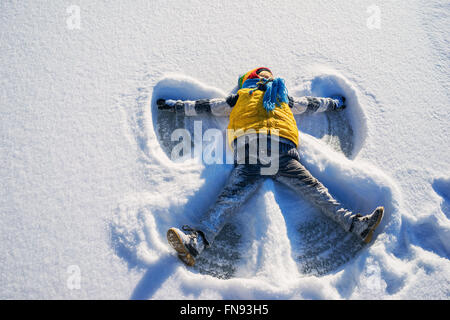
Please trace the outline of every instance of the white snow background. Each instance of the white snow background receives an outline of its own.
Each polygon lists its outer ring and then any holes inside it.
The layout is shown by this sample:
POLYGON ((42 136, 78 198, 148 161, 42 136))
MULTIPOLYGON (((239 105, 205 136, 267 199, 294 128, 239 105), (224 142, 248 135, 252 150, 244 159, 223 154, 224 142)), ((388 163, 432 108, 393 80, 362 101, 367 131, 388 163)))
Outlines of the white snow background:
POLYGON ((0 1, 0 299, 449 299, 450 295, 450 159, 449 58, 450 2, 446 1, 254 1, 37 1, 0 1), (301 132, 301 156, 306 166, 352 209, 367 212, 379 204, 386 206, 386 217, 377 232, 374 243, 361 249, 354 258, 326 274, 301 273, 291 253, 292 241, 289 220, 301 207, 292 195, 268 180, 242 212, 240 219, 248 223, 248 253, 235 276, 225 280, 183 266, 165 241, 166 228, 195 220, 208 207, 225 182, 230 166, 207 167, 195 159, 175 164, 162 151, 155 129, 154 91, 159 88, 161 94, 174 94, 177 84, 199 98, 223 96, 235 87, 239 74, 257 66, 266 66, 285 79, 290 92, 300 92, 307 80, 323 75, 347 80, 349 93, 358 104, 346 110, 357 134, 353 157, 346 158, 306 132, 301 132))

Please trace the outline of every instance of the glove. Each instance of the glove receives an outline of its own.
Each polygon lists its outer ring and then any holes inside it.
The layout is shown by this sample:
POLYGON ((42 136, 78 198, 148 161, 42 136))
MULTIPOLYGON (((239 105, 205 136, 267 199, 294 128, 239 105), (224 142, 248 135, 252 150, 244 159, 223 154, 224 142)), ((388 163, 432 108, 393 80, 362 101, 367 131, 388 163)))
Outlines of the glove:
POLYGON ((346 108, 345 100, 346 102, 346 100, 344 96, 336 95, 337 96, 333 96, 332 95, 331 100, 332 98, 335 104, 334 110, 342 110, 346 108))
POLYGON ((176 108, 178 104, 182 103, 181 101, 169 100, 162 99, 158 99, 157 102, 158 109, 161 110, 175 111, 176 108))

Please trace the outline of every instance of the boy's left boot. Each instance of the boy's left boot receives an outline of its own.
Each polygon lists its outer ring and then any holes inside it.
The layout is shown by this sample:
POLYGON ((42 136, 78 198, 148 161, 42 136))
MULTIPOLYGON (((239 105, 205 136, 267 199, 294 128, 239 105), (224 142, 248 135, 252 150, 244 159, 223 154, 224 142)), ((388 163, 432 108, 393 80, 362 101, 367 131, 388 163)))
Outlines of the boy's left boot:
POLYGON ((375 230, 378 226, 383 218, 384 212, 384 207, 377 207, 371 214, 364 216, 357 214, 353 219, 353 221, 349 231, 357 235, 364 243, 368 243, 372 240, 373 234, 375 230))

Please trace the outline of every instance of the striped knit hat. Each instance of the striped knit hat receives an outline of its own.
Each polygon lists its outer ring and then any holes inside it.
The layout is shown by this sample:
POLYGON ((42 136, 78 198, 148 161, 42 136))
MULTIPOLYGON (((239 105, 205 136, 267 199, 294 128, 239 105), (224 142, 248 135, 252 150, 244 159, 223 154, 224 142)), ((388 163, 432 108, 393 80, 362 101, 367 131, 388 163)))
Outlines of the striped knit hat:
POLYGON ((239 89, 241 89, 244 83, 247 79, 251 79, 258 78, 258 74, 263 71, 268 71, 271 73, 272 73, 270 69, 265 67, 260 67, 249 71, 239 77, 238 84, 239 89))

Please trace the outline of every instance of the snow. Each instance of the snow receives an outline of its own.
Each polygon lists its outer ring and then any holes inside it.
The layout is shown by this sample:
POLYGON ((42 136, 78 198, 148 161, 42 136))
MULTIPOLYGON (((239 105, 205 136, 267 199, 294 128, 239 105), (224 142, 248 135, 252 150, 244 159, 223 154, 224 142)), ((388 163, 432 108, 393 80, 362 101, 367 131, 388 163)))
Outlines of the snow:
MULTIPOLYGON (((0 143, 0 298, 5 299, 434 299, 450 298, 450 208, 449 55, 448 35, 450 4, 445 1, 319 1, 293 1, 261 3, 253 1, 202 2, 196 1, 76 1, 1 2, 0 143), (164 238, 168 227, 192 223, 213 203, 232 167, 228 165, 205 165, 197 158, 173 163, 167 155, 154 102, 161 97, 192 99, 224 96, 235 88, 239 74, 262 64, 284 78, 291 94, 331 95, 334 88, 349 97, 349 108, 341 115, 299 116, 301 162, 352 210, 366 213, 383 204, 387 213, 370 246, 359 247, 337 229, 310 247, 314 232, 299 233, 297 227, 313 226, 317 237, 334 228, 299 196, 268 179, 227 228, 228 238, 218 240, 216 251, 207 252, 197 268, 188 269, 179 262, 164 238), (336 136, 328 136, 326 130, 330 118, 334 132, 336 136), (323 250, 327 243, 338 239, 331 250, 323 250), (222 253, 215 268, 208 263, 222 253), (77 29, 76 8, 80 14, 77 29)), ((204 118, 203 132, 211 127, 225 128, 226 118, 204 118)), ((196 119, 186 119, 185 125, 190 128, 196 119)))

